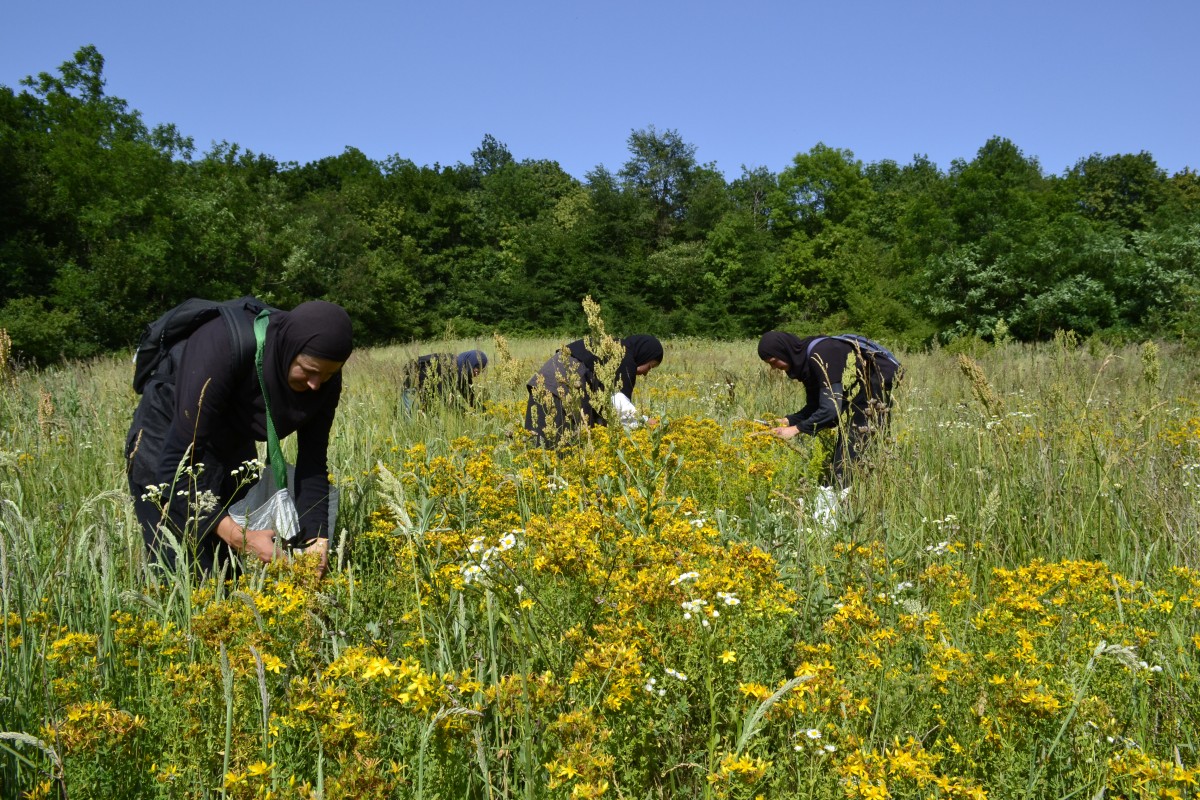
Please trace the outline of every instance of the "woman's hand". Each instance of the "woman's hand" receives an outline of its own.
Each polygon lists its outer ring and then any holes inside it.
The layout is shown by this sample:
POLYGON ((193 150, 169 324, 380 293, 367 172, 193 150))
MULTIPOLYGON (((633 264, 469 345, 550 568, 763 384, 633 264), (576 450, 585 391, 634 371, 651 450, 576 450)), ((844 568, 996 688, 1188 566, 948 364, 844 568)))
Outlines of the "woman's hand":
POLYGON ((773 428, 770 432, 773 435, 784 440, 791 439, 799 433, 798 427, 794 425, 787 425, 773 428))
POLYGON ((280 551, 276 548, 276 536, 274 530, 265 529, 263 530, 245 530, 244 535, 244 544, 243 551, 255 555, 261 562, 270 563, 280 551))
POLYGON ((326 573, 328 567, 329 547, 329 540, 326 538, 317 538, 310 545, 291 551, 295 554, 310 555, 316 555, 320 557, 318 568, 318 576, 321 577, 326 573))
POLYGON ((224 516, 218 524, 217 529, 218 536, 236 552, 244 552, 254 555, 260 560, 267 563, 273 561, 279 551, 276 547, 276 538, 275 531, 270 529, 254 530, 244 530, 230 516, 224 516))

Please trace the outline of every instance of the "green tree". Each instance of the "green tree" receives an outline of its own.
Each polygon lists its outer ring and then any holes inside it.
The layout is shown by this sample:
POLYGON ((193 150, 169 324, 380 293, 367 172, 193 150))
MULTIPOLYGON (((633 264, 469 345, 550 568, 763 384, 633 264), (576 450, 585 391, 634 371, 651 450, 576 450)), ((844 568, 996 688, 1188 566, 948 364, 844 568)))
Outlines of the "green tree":
MULTIPOLYGON (((103 57, 89 45, 60 67, 58 76, 45 73, 22 81, 29 90, 17 101, 31 120, 17 149, 29 158, 22 169, 45 185, 35 196, 36 208, 25 207, 39 220, 32 237, 26 233, 19 254, 33 257, 13 282, 33 292, 48 310, 62 312, 57 318, 76 320, 78 325, 57 339, 59 353, 37 353, 38 358, 84 355, 129 344, 143 309, 154 299, 154 288, 171 269, 170 199, 192 149, 191 141, 179 135, 171 125, 147 130, 137 112, 129 110, 125 101, 104 94, 103 57), (40 270, 36 277, 29 275, 30 265, 40 270)), ((26 342, 14 336, 14 348, 28 355, 34 354, 26 342)), ((10 252, 11 238, 3 249, 10 252)))
POLYGON ((619 173, 623 189, 644 203, 654 242, 664 242, 670 238, 685 219, 689 206, 695 198, 701 206, 711 203, 710 189, 717 171, 709 164, 702 171, 695 159, 695 146, 684 141, 676 130, 668 130, 660 133, 653 125, 645 129, 632 131, 627 141, 630 157, 619 173))
POLYGON ((938 324, 943 339, 961 335, 990 335, 999 319, 1011 320, 1022 311, 1022 305, 1045 289, 1046 279, 1029 256, 1045 238, 1046 228, 1053 217, 1055 197, 1051 185, 1047 184, 1036 159, 1026 157, 1013 142, 996 136, 985 143, 971 162, 956 161, 951 165, 945 197, 953 225, 951 244, 928 257, 922 276, 926 289, 922 306, 938 324))
POLYGON ((867 206, 874 202, 872 184, 864 173, 864 165, 848 150, 832 148, 818 142, 809 152, 795 155, 791 166, 779 173, 776 193, 772 203, 772 220, 781 236, 799 232, 811 238, 831 226, 858 223, 867 206))
POLYGON ((1171 177, 1165 185, 1163 202, 1158 209, 1153 224, 1154 229, 1164 230, 1175 225, 1189 225, 1200 222, 1200 174, 1188 167, 1171 177))
POLYGON ((1066 184, 1081 214, 1091 220, 1113 223, 1130 233, 1144 229, 1167 196, 1167 175, 1155 162, 1150 154, 1144 151, 1136 155, 1126 154, 1105 157, 1095 154, 1079 160, 1066 176, 1066 184))
POLYGON ((872 268, 868 262, 879 254, 865 228, 874 199, 874 191, 861 163, 852 152, 817 144, 809 152, 795 155, 792 165, 780 173, 770 204, 772 228, 782 240, 776 275, 777 290, 784 303, 780 313, 786 320, 808 325, 844 314, 849 289, 863 270, 872 268))
POLYGON ((781 302, 773 277, 776 269, 776 257, 774 240, 764 222, 765 212, 752 201, 725 214, 707 234, 703 256, 706 291, 698 303, 698 313, 705 323, 700 333, 730 338, 756 336, 776 325, 781 302))
POLYGON ((490 134, 485 134, 480 146, 472 152, 473 168, 483 178, 494 173, 515 161, 506 145, 500 142, 490 134))

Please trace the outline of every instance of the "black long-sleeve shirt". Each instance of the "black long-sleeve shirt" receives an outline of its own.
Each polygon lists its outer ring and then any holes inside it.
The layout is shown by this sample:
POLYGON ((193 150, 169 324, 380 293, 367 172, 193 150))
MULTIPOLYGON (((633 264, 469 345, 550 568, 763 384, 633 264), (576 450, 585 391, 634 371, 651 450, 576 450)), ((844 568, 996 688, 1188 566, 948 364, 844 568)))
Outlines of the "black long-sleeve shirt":
POLYGON ((789 424, 797 426, 800 433, 811 435, 821 430, 836 427, 844 402, 842 381, 848 358, 855 349, 852 344, 833 338, 824 338, 814 344, 808 354, 803 367, 799 370, 806 394, 806 404, 802 409, 786 417, 789 424))

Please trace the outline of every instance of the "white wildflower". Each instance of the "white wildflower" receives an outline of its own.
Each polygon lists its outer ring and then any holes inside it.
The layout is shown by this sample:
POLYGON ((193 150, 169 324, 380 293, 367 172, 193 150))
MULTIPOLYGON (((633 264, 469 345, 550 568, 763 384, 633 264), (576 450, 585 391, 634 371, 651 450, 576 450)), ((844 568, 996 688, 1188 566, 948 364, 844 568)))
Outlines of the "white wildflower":
POLYGON ((669 585, 671 586, 675 586, 685 581, 698 579, 699 575, 699 572, 687 572, 680 575, 671 581, 669 585))
POLYGON ((734 593, 728 592, 722 592, 718 591, 716 594, 717 598, 721 600, 726 606, 735 606, 740 604, 740 601, 734 593))

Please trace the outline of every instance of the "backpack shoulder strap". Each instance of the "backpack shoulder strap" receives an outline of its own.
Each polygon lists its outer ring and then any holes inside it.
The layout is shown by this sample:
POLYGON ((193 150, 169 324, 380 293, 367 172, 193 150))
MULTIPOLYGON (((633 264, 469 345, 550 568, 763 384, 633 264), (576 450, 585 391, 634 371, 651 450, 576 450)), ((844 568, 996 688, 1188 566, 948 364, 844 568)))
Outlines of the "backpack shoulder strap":
POLYGON ((253 316, 247 316, 246 311, 251 311, 255 315, 268 306, 255 298, 248 296, 232 302, 221 304, 219 308, 220 316, 225 320, 231 343, 230 355, 233 374, 238 375, 255 360, 256 344, 253 316))

